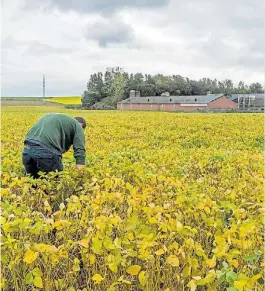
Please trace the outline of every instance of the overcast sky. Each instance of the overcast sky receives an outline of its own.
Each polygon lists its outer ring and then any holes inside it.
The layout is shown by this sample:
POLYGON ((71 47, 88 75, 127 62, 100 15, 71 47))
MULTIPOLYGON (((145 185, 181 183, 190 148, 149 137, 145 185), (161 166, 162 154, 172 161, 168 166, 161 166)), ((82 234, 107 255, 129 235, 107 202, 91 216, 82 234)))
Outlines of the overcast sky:
POLYGON ((257 81, 264 84, 264 1, 260 0, 69 0, 2 0, 2 39, 1 44, 2 96, 42 96, 42 75, 46 74, 46 96, 82 95, 91 73, 103 71, 108 67, 118 66, 131 73, 139 72, 153 74, 159 73, 168 74, 179 74, 183 76, 196 79, 207 77, 221 79, 229 78, 236 82, 243 80, 248 84, 257 81))

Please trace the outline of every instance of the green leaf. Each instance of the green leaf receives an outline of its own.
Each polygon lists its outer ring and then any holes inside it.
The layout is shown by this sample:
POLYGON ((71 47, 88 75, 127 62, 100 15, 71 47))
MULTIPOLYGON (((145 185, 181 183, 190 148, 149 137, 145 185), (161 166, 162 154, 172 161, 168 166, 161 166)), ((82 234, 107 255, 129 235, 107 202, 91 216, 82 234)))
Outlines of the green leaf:
POLYGON ((33 282, 33 277, 32 273, 28 273, 25 278, 26 285, 27 284, 32 284, 33 282))
POLYGON ((249 262, 253 262, 252 263, 257 260, 258 260, 259 257, 256 255, 250 255, 252 256, 248 256, 244 257, 245 261, 249 262))
POLYGON ((234 287, 231 287, 227 288, 227 291, 240 291, 236 288, 234 287))
POLYGON ((208 284, 214 281, 216 277, 216 275, 214 271, 212 269, 206 276, 205 278, 201 279, 198 281, 197 282, 197 286, 203 286, 208 284))
POLYGON ((117 264, 113 263, 109 263, 108 265, 110 270, 114 272, 115 273, 119 272, 118 271, 118 267, 117 264))
POLYGON ((105 238, 103 241, 103 243, 104 247, 108 250, 112 250, 116 249, 116 246, 115 246, 110 238, 105 238))
POLYGON ((220 285, 226 280, 226 274, 221 272, 222 271, 218 271, 222 273, 220 274, 222 275, 218 274, 217 277, 218 278, 216 282, 219 286, 220 285))
POLYGON ((32 272, 32 273, 34 276, 35 277, 41 277, 42 275, 42 271, 38 268, 34 268, 32 272))
POLYGON ((228 265, 225 261, 223 262, 222 263, 223 267, 226 269, 228 269, 229 266, 228 265))
POLYGON ((191 270, 191 266, 188 266, 184 268, 183 273, 183 277, 186 278, 189 276, 190 276, 191 270))
POLYGON ((92 249, 95 254, 102 254, 102 241, 97 237, 93 237, 92 240, 92 249))
POLYGON ((227 282, 231 285, 233 285, 233 283, 237 278, 237 274, 235 272, 231 271, 230 271, 226 273, 226 278, 227 282))

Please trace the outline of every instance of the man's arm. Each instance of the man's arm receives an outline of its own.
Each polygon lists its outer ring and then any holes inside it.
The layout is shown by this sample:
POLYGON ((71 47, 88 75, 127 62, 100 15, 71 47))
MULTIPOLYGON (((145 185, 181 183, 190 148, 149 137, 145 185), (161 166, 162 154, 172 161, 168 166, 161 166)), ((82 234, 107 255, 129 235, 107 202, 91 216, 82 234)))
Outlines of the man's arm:
POLYGON ((74 156, 74 157, 76 161, 76 167, 79 168, 84 168, 85 166, 86 155, 85 142, 84 130, 82 128, 79 124, 77 124, 73 142, 74 156))

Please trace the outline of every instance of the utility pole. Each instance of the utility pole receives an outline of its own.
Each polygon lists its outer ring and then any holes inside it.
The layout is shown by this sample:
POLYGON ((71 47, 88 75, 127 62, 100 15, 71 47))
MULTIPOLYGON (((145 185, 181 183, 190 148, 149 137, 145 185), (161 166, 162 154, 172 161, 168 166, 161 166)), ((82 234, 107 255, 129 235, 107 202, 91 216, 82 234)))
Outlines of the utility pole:
POLYGON ((43 75, 43 98, 45 98, 45 75, 43 75))

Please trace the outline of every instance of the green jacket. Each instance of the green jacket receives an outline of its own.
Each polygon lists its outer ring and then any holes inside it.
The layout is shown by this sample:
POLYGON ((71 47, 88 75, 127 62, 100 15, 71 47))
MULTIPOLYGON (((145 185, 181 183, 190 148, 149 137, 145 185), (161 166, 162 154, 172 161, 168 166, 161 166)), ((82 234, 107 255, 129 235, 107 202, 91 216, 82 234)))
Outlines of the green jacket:
POLYGON ((60 154, 60 155, 68 151, 73 144, 74 156, 77 164, 85 165, 86 152, 85 145, 85 141, 84 130, 81 126, 78 121, 71 117, 64 114, 58 113, 49 113, 40 118, 32 128, 30 129, 25 138, 25 141, 34 142, 38 143, 45 146, 55 153, 60 154))

